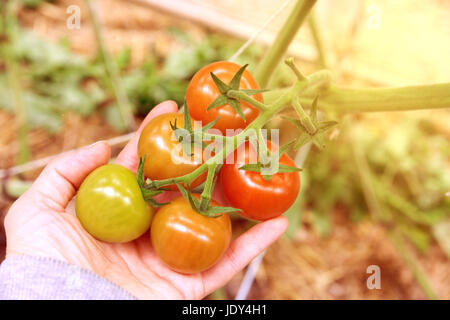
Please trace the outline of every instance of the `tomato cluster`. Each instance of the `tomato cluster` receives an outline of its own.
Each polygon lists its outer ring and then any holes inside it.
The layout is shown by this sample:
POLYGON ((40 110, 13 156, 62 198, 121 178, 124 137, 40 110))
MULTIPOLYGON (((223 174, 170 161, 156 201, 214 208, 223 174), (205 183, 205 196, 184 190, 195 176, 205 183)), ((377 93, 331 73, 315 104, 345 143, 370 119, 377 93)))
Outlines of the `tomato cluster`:
MULTIPOLYGON (((183 273, 197 273, 208 269, 222 257, 228 248, 231 237, 231 223, 227 212, 213 216, 202 213, 192 203, 200 199, 198 194, 190 193, 191 189, 200 185, 206 180, 206 171, 184 186, 192 197, 181 196, 164 205, 155 214, 153 207, 146 202, 146 195, 136 177, 131 171, 119 165, 109 164, 94 170, 84 181, 79 189, 76 201, 76 214, 84 228, 93 236, 100 240, 108 242, 127 242, 138 238, 150 229, 151 243, 158 257, 173 270, 183 273)), ((241 170, 242 163, 229 164, 227 160, 219 173, 223 191, 231 206, 238 209, 243 217, 261 221, 279 216, 291 206, 299 192, 300 182, 298 172, 274 173, 269 179, 260 172, 241 170)), ((144 177, 151 181, 159 181, 180 177, 191 173, 202 165, 204 160, 199 161, 192 155, 186 155, 182 146, 182 141, 175 136, 174 129, 185 127, 185 117, 178 113, 167 113, 154 118, 143 129, 138 142, 137 153, 140 159, 145 159, 142 169, 144 177)), ((229 62, 217 62, 209 65, 199 71, 192 79, 186 92, 186 106, 193 119, 202 121, 204 126, 220 117, 213 126, 223 133, 228 129, 243 129, 256 119, 260 111, 251 105, 241 101, 241 106, 245 121, 232 105, 226 104, 208 110, 208 106, 221 94, 211 74, 228 84, 240 69, 239 65, 229 62)), ((252 90, 260 89, 250 73, 244 70, 240 79, 239 89, 252 90)), ((236 149, 229 157, 239 158, 239 153, 244 152, 244 164, 248 163, 254 150, 246 141, 244 147, 236 149)), ((294 167, 295 163, 284 153, 278 163, 294 167)), ((164 185, 164 190, 176 190, 181 187, 170 180, 168 184, 164 185)), ((262 94, 256 93, 252 95, 255 100, 263 102, 262 94)), ((268 141, 267 146, 268 150, 275 150, 276 146, 268 141)), ((207 206, 218 207, 217 203, 211 201, 207 206)))

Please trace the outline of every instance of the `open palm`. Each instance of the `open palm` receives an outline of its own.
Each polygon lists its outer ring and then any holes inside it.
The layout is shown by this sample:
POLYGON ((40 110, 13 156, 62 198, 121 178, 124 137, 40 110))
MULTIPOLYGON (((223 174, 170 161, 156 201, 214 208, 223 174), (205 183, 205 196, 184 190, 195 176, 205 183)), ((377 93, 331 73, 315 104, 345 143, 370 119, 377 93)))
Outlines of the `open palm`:
MULTIPOLYGON (((199 299, 222 286, 284 232, 287 227, 287 221, 283 216, 257 225, 231 243, 230 247, 224 256, 215 266, 204 272, 193 275, 185 275, 172 271, 159 260, 152 248, 149 233, 132 242, 123 244, 111 244, 96 240, 83 229, 74 213, 73 203, 72 199, 81 183, 88 174, 96 168, 108 162, 110 158, 110 148, 104 141, 90 146, 61 155, 46 167, 30 189, 15 202, 6 216, 5 225, 7 240, 7 258, 16 255, 30 255, 58 259, 87 269, 107 279, 123 288, 136 297, 142 299, 199 299)), ((178 111, 175 102, 168 101, 160 104, 147 116, 137 133, 117 157, 116 162, 134 171, 137 169, 138 161, 136 150, 139 133, 148 121, 160 114, 178 111)), ((162 194, 163 199, 173 198, 173 193, 162 194)), ((218 192, 218 201, 222 198, 218 192)))

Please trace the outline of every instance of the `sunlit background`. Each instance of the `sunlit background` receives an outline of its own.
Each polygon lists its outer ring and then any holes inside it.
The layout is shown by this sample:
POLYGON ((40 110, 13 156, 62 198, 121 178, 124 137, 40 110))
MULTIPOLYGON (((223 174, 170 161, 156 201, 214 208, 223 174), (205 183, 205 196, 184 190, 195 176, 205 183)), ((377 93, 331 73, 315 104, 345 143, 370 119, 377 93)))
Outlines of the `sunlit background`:
MULTIPOLYGON (((127 141, 133 124, 124 122, 120 111, 125 103, 133 106, 134 121, 138 124, 154 105, 170 98, 182 104, 189 79, 197 70, 209 62, 229 59, 245 41, 260 31, 254 42, 237 59, 238 63, 248 63, 251 71, 273 40, 296 1, 252 0, 167 0, 96 0, 94 8, 99 24, 93 24, 84 1, 66 0, 23 0, 18 2, 17 11, 1 15, 2 35, 7 29, 13 36, 1 37, 0 76, 0 213, 2 218, 14 200, 24 192, 51 156, 102 139, 111 139, 114 156, 127 141), (114 76, 105 65, 105 53, 118 72, 114 76), (277 12, 265 29, 260 28, 277 12)), ((329 111, 327 117, 340 122, 331 132, 325 150, 310 148, 303 166, 301 196, 287 214, 290 221, 288 233, 268 249, 255 273, 247 277, 253 279, 246 299, 401 299, 450 298, 450 109, 428 111, 338 114, 329 111), (367 288, 368 266, 378 266, 381 274, 381 289, 367 288)), ((318 0, 312 19, 300 30, 289 50, 305 74, 324 68, 331 69, 336 86, 361 88, 412 85, 450 82, 450 0, 318 0), (322 50, 317 50, 318 38, 322 50)), ((246 269, 225 287, 210 295, 209 299, 233 299, 241 287, 246 269)), ((289 85, 294 80, 287 67, 280 66, 269 87, 275 88, 289 85)), ((280 127, 283 141, 288 141, 300 133, 294 127, 277 118, 269 125, 280 127)), ((235 235, 246 230, 252 223, 237 218, 233 220, 235 235)), ((0 262, 4 257, 5 235, 0 231, 0 262)))

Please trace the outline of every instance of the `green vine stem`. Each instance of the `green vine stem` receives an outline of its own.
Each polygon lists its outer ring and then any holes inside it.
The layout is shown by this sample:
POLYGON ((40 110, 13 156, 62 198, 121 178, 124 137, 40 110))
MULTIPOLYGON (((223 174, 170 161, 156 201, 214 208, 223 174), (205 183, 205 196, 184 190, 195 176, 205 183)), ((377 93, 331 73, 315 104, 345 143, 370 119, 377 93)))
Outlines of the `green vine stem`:
POLYGON ((320 96, 319 104, 323 104, 323 106, 341 112, 352 112, 356 111, 360 112, 389 111, 399 111, 425 109, 450 108, 450 83, 439 84, 390 88, 356 89, 347 89, 331 86, 320 96))
POLYGON ((275 41, 259 64, 256 70, 255 75, 256 80, 262 88, 266 87, 273 72, 283 57, 290 43, 291 43, 297 32, 305 20, 317 0, 298 0, 290 15, 281 29, 275 41))
POLYGON ((322 41, 316 21, 314 10, 311 10, 311 11, 308 17, 308 22, 309 28, 311 32, 317 52, 317 54, 318 62, 321 68, 326 68, 327 66, 325 55, 325 50, 324 52, 322 41))
MULTIPOLYGON (((320 96, 319 103, 320 107, 337 112, 367 112, 400 111, 450 108, 450 83, 389 88, 350 89, 337 87, 333 85, 326 86, 326 81, 330 80, 326 76, 324 82, 314 87, 310 86, 299 98, 299 102, 303 105, 307 106, 311 106, 314 98, 318 95, 320 96)), ((264 93, 264 99, 269 103, 288 90, 284 88, 264 93)), ((318 77, 320 71, 308 77, 310 79, 313 77, 318 77)), ((324 77, 325 73, 320 75, 324 77)))
POLYGON ((208 173, 203 192, 201 193, 200 208, 201 211, 205 211, 208 207, 211 199, 212 193, 214 188, 215 180, 216 169, 218 165, 216 164, 211 164, 213 165, 208 165, 208 173))
POLYGON ((230 90, 226 93, 228 97, 244 101, 249 103, 257 108, 261 111, 262 111, 266 110, 266 106, 262 103, 244 93, 244 92, 237 90, 230 90))
POLYGON ((119 72, 106 47, 104 42, 100 25, 97 15, 92 3, 92 0, 84 0, 87 6, 90 14, 96 39, 99 47, 99 51, 103 60, 105 69, 111 82, 111 87, 116 100, 119 113, 126 128, 133 130, 137 128, 133 115, 131 105, 121 83, 119 72))
POLYGON ((313 135, 315 134, 317 129, 316 128, 313 123, 311 119, 306 113, 301 105, 299 101, 299 100, 298 96, 297 98, 293 100, 293 106, 297 113, 299 117, 301 123, 308 133, 308 134, 313 135))
POLYGON ((183 183, 188 185, 200 175, 211 168, 216 166, 224 161, 229 154, 233 152, 240 145, 250 136, 252 132, 256 132, 262 128, 275 114, 279 112, 303 91, 307 90, 307 87, 315 85, 314 82, 309 82, 307 77, 306 80, 300 81, 296 81, 292 87, 281 95, 278 99, 269 105, 264 106, 265 110, 261 112, 259 116, 240 133, 234 136, 226 137, 227 142, 226 147, 221 149, 212 157, 205 162, 195 170, 188 174, 174 178, 162 180, 154 180, 149 182, 148 186, 152 188, 160 188, 167 185, 177 183, 183 183))

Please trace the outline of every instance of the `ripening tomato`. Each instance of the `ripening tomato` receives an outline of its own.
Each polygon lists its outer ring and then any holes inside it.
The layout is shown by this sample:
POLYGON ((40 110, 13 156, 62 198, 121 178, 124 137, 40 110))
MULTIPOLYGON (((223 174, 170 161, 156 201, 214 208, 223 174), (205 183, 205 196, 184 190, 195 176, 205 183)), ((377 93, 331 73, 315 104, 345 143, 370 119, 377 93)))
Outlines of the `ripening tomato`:
MULTIPOLYGON (((217 262, 223 255, 226 251, 229 245, 231 237, 231 224, 229 216, 225 214, 215 218, 202 215, 194 210, 186 199, 180 196, 161 208, 156 214, 151 227, 151 237, 153 248, 160 259, 172 269, 178 272, 189 274, 201 272, 209 268, 217 262)), ((211 205, 218 205, 212 201, 211 205)))
MULTIPOLYGON (((158 116, 153 119, 146 125, 141 134, 138 143, 138 156, 146 159, 144 166, 144 173, 145 177, 155 180, 160 180, 178 177, 185 175, 193 171, 202 164, 202 151, 200 147, 196 147, 194 150, 198 156, 194 156, 187 155, 182 148, 182 144, 178 142, 170 123, 175 124, 175 120, 178 128, 184 128, 184 115, 177 113, 167 113, 158 116)), ((206 177, 206 173, 196 178, 191 184, 191 188, 194 188, 202 183, 206 177)), ((164 187, 172 190, 178 190, 175 184, 164 187)))
POLYGON ((154 210, 151 206, 147 204, 143 198, 142 194, 134 173, 122 166, 115 164, 107 164, 96 169, 88 175, 79 188, 76 199, 76 214, 79 220, 86 231, 96 238, 103 241, 110 242, 119 243, 131 241, 139 237, 149 229, 154 210))
MULTIPOLYGON (((241 107, 246 120, 242 119, 238 113, 228 104, 208 110, 207 112, 207 108, 220 94, 220 93, 210 74, 212 72, 221 80, 228 85, 236 72, 242 67, 234 63, 225 61, 220 61, 208 65, 198 71, 191 80, 188 86, 186 94, 186 104, 193 119, 201 121, 203 126, 213 121, 220 115, 219 121, 213 126, 226 135, 226 129, 243 129, 255 119, 259 114, 259 110, 246 102, 241 101, 241 107)), ((239 89, 260 89, 258 84, 249 71, 245 70, 241 79, 239 89)), ((261 93, 251 96, 257 100, 263 103, 263 97, 261 93)))
MULTIPOLYGON (((266 180, 259 172, 239 170, 241 166, 257 159, 257 153, 248 141, 227 158, 226 162, 221 169, 220 176, 223 191, 231 206, 244 210, 238 213, 247 218, 255 220, 262 221, 277 217, 285 212, 295 201, 300 188, 300 179, 299 172, 275 173, 270 180, 266 180)), ((283 154, 278 163, 294 167, 296 165, 288 155, 283 154)), ((275 150, 276 146, 268 141, 267 146, 269 150, 275 150)))

